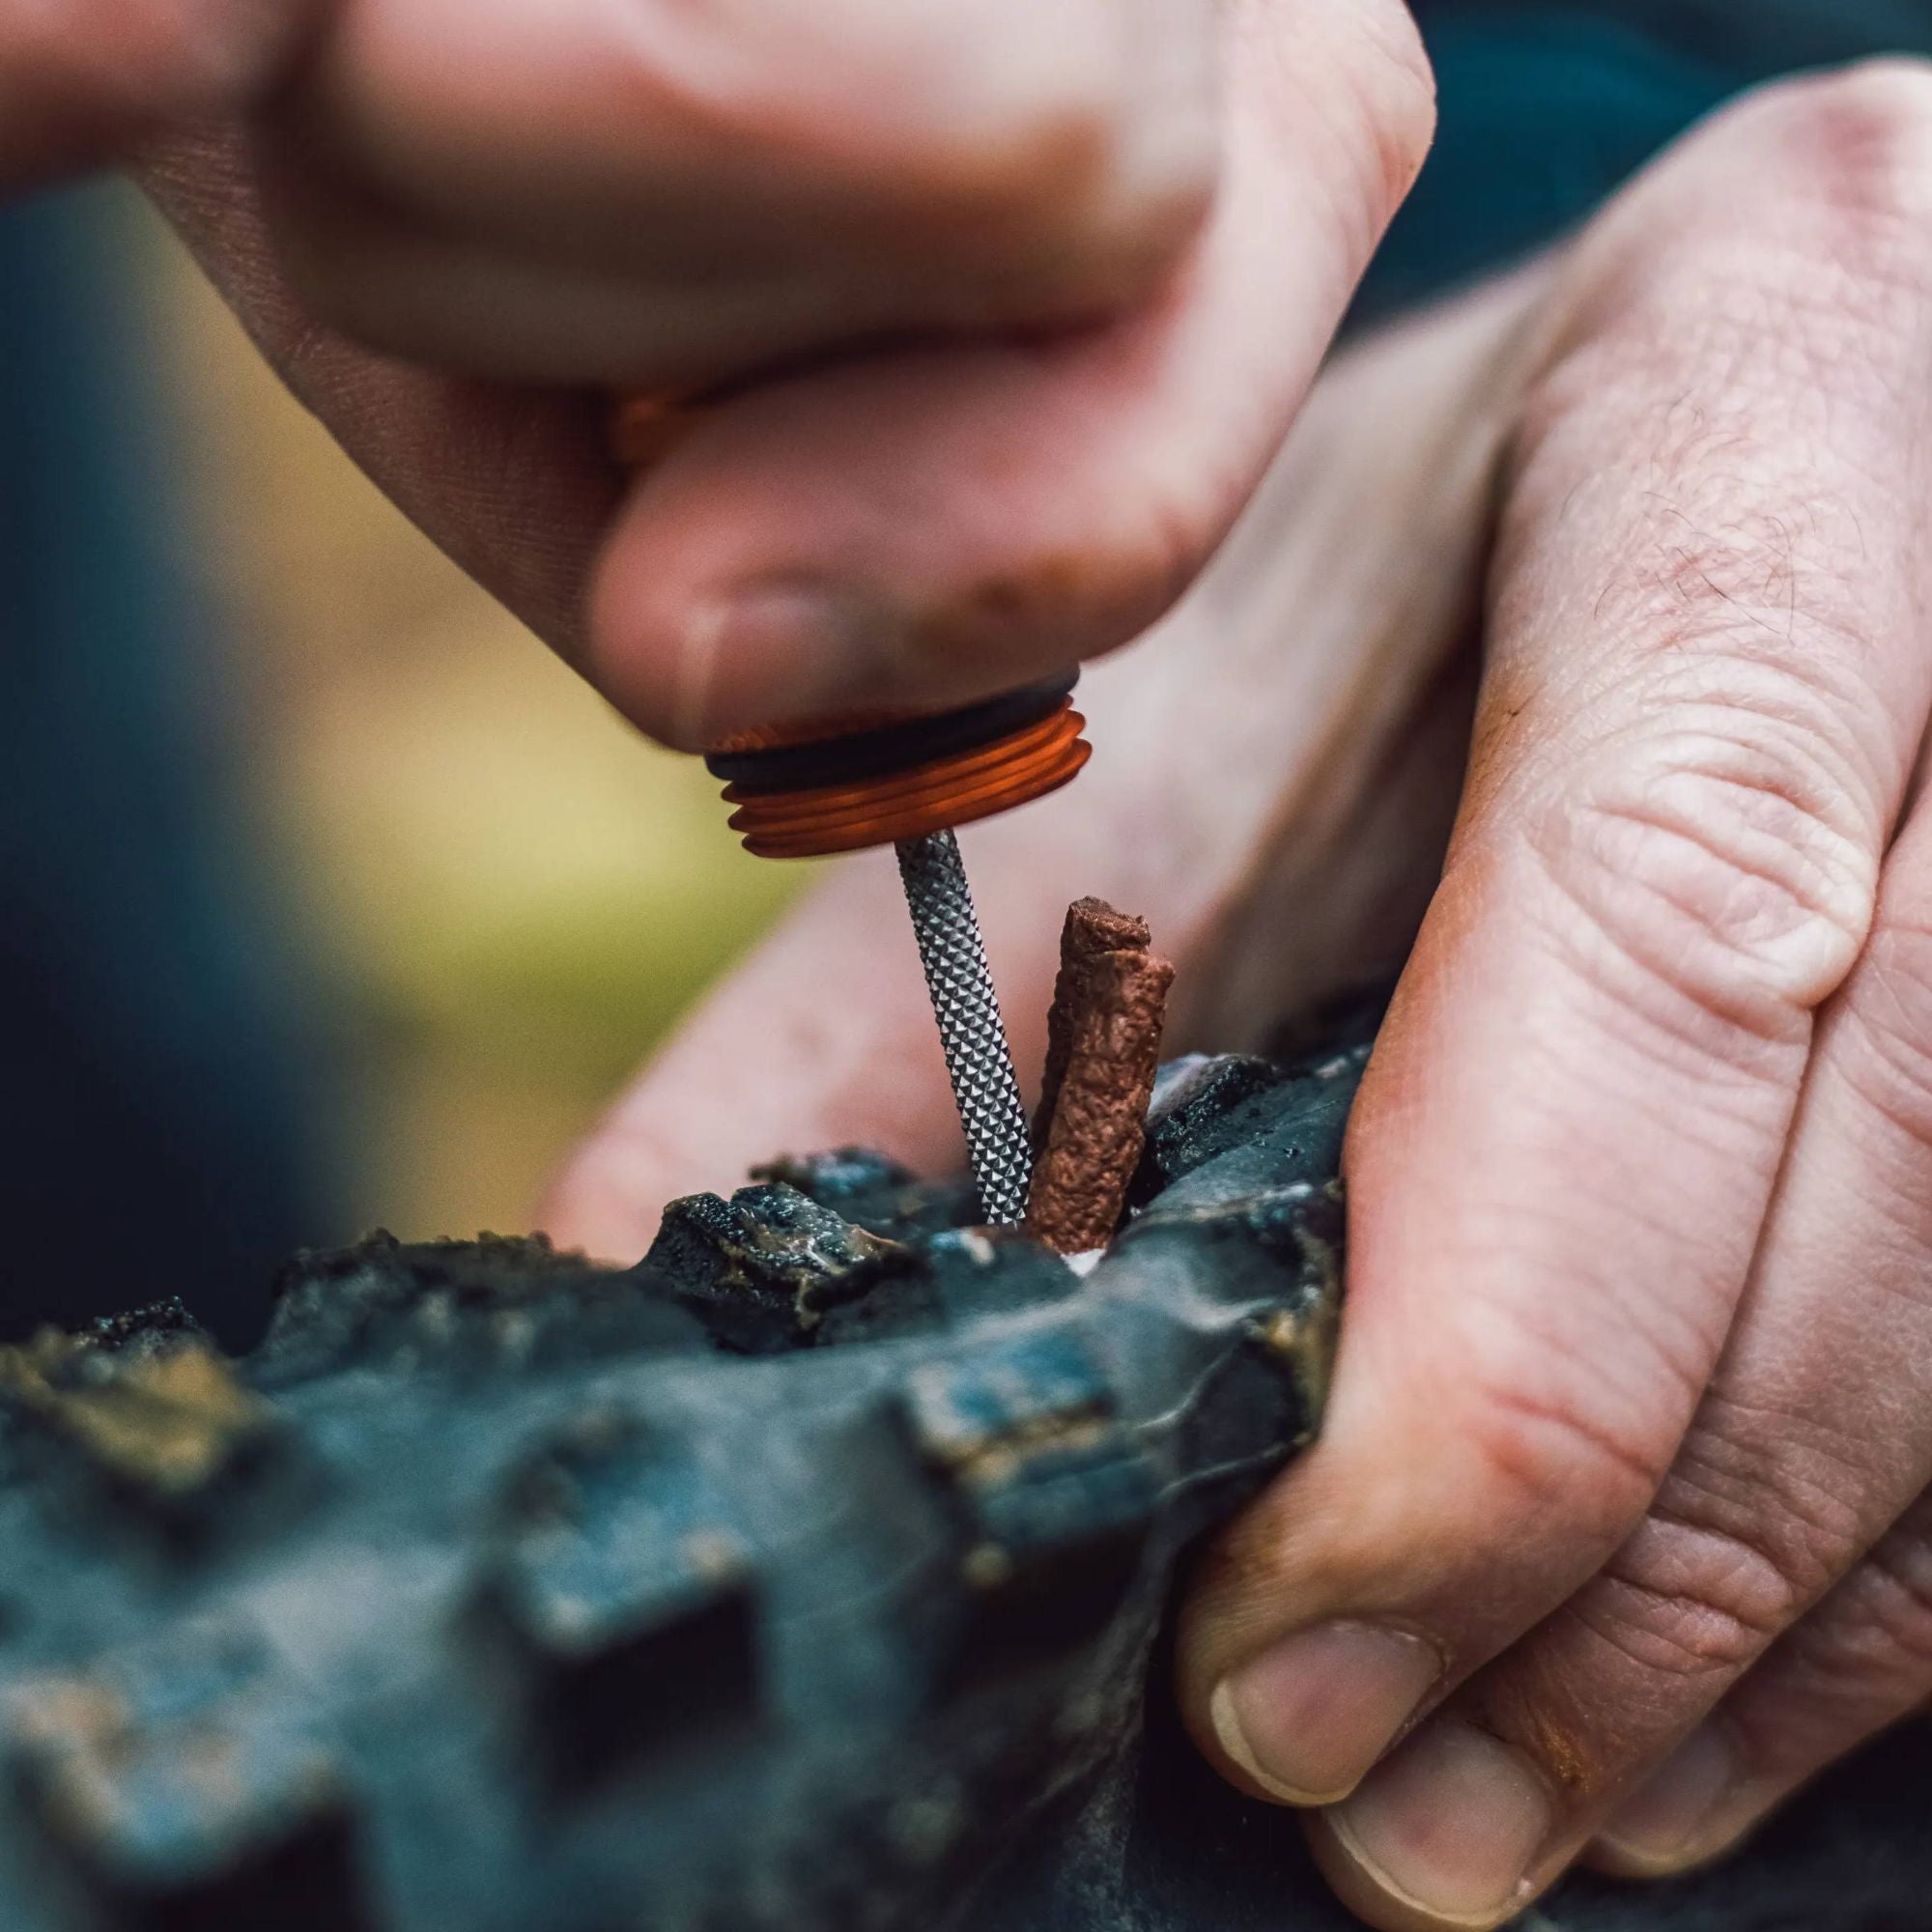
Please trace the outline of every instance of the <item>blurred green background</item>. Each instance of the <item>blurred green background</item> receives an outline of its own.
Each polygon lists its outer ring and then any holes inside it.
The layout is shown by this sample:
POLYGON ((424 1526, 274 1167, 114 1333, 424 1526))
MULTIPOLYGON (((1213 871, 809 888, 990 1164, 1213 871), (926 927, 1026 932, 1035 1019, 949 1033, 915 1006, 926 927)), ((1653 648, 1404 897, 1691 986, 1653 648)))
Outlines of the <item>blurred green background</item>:
POLYGON ((243 775, 321 1004, 317 1033, 338 1085, 340 1229, 384 1224, 405 1235, 525 1228, 546 1176, 601 1105, 714 975, 757 934, 804 879, 805 868, 751 860, 727 830, 718 786, 697 762, 651 747, 406 523, 279 385, 212 289, 132 198, 113 218, 150 224, 139 242, 188 472, 197 561, 229 637, 242 708, 243 775))

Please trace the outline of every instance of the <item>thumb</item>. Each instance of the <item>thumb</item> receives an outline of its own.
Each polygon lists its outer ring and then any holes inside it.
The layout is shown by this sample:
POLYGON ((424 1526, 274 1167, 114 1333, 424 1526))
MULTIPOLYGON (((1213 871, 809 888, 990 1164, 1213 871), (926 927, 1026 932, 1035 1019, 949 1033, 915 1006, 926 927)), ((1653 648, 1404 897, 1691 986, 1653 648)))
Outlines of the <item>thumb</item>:
POLYGON ((874 321, 1021 321, 1103 312, 1163 267, 1197 220, 1214 171, 1211 0, 347 0, 304 66, 299 87, 264 133, 285 159, 307 171, 320 160, 355 229, 407 229, 413 243, 483 242, 541 259, 559 287, 570 270, 661 274, 661 298, 688 282, 717 289, 749 274, 768 302, 788 284, 782 270, 837 264, 849 292, 904 263, 920 265, 930 309, 874 321))

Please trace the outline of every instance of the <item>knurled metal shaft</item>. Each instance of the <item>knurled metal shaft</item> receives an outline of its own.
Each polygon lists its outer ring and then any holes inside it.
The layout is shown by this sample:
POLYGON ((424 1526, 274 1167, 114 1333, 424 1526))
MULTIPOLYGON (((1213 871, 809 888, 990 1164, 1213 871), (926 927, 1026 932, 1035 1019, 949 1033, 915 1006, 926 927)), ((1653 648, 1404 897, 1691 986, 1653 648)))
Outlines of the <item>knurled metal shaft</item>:
POLYGON ((1026 1215, 1032 1157, 1029 1126, 956 839, 949 829, 899 842, 895 848, 912 921, 980 1198, 981 1213, 987 1225, 1017 1225, 1026 1215))

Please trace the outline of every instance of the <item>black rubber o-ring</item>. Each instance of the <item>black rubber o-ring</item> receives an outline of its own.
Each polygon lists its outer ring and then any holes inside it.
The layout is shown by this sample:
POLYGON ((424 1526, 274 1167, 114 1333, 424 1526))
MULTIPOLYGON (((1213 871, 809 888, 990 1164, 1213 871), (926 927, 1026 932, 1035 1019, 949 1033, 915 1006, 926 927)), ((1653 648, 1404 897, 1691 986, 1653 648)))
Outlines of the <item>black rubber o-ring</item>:
POLYGON ((754 752, 707 755, 705 763, 712 775, 749 795, 805 789, 884 776, 990 743, 1051 716, 1073 689, 1079 676, 1076 670, 964 708, 836 738, 754 752))

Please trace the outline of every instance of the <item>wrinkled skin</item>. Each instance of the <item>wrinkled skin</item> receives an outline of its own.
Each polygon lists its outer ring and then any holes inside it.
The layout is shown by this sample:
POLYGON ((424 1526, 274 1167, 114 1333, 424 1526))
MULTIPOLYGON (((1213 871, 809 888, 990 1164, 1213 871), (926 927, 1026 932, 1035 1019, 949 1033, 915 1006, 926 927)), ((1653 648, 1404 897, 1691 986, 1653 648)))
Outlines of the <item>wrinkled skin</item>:
MULTIPOLYGON (((1932 198, 1932 82, 1902 67, 1791 86, 1739 106, 1665 159, 1565 255, 1358 346, 1327 372, 1239 529, 1170 619, 1083 686, 1097 757, 1070 793, 971 835, 968 853, 1023 1064, 1037 1064, 1058 907, 1078 891, 1143 910, 1179 967, 1175 1044, 1253 1045, 1305 999, 1395 963, 1420 931, 1350 1134, 1351 1299, 1325 1437, 1203 1566, 1183 1619, 1178 1691, 1200 1745, 1243 1788, 1307 1807, 1323 1869, 1372 1926, 1493 1925, 1580 1856, 1636 1877, 1715 1857, 1814 1772, 1932 1692, 1932 1271, 1931 825, 1911 807, 1932 680, 1923 612, 1932 198)), ((656 1196, 739 1167, 761 1143, 873 1138, 941 1163, 956 1146, 888 867, 867 859, 831 879, 695 1018, 560 1182, 554 1226, 627 1253, 656 1196)))
MULTIPOLYGON (((1337 1889, 1375 1927, 1493 1925, 1581 1854, 1639 1875, 1713 1857, 1815 1771, 1932 1691, 1932 1328, 1931 827, 1914 802, 1932 688, 1924 623, 1932 79, 1906 65, 1811 80, 1743 102, 1663 159, 1560 257, 1353 349, 1304 397, 1352 284, 1427 145, 1428 75, 1393 0, 735 4, 409 0, 93 0, 61 15, 0 3, 0 185, 128 153, 286 377, 404 508, 644 726, 674 744, 864 698, 948 702, 1108 650, 1179 605, 1084 688, 1100 755, 1073 791, 972 835, 974 872, 1024 1063, 1037 1065, 1061 906, 1089 891, 1145 912, 1180 971, 1175 1045, 1251 1043, 1311 995, 1410 958, 1351 1131, 1351 1300, 1326 1435, 1204 1564, 1182 1620, 1178 1692, 1203 1750, 1242 1788, 1299 1805, 1337 1889), (724 381, 731 396, 638 480, 607 461, 594 391, 724 381)), ((636 1254, 667 1195, 726 1177, 775 1146, 868 1139, 938 1165, 957 1144, 887 863, 865 859, 836 873, 693 1022, 558 1180, 548 1224, 603 1253, 636 1254)))

